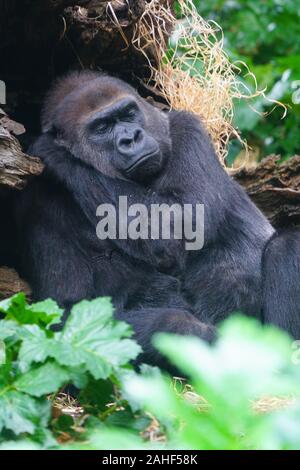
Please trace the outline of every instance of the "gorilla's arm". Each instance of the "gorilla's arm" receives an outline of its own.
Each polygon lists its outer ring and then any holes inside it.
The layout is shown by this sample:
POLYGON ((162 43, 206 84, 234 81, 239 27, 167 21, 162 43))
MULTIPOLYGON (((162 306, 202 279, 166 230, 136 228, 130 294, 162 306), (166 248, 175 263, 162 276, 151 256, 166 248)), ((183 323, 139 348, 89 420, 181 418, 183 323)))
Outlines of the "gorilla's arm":
POLYGON ((268 243, 263 256, 263 321, 266 323, 271 323, 287 331, 296 339, 300 339, 300 238, 300 233, 294 229, 280 234, 276 234, 268 243))
MULTIPOLYGON (((119 203, 119 196, 127 196, 128 205, 136 204, 143 204, 149 209, 152 204, 165 204, 202 203, 210 207, 214 203, 220 206, 220 201, 212 201, 218 197, 217 192, 211 191, 203 192, 201 202, 197 198, 200 188, 209 187, 209 179, 215 187, 224 186, 224 173, 215 155, 208 138, 202 129, 198 120, 194 116, 184 113, 173 112, 170 116, 170 123, 173 148, 172 154, 164 169, 151 188, 146 188, 134 182, 114 178, 104 175, 56 144, 54 138, 49 134, 43 134, 38 140, 32 149, 32 153, 40 156, 45 163, 47 170, 69 190, 87 217, 96 229, 97 222, 96 211, 99 204, 107 203, 112 204, 117 208, 119 203)), ((184 240, 171 240, 143 240, 119 239, 113 240, 122 250, 163 270, 171 270, 183 266, 185 255, 184 240)), ((207 220, 207 226, 216 232, 218 220, 207 220)), ((212 214, 222 214, 220 209, 212 214)))
POLYGON ((92 298, 95 294, 93 284, 93 273, 88 264, 83 250, 78 249, 76 242, 77 238, 81 238, 85 235, 84 220, 67 191, 61 191, 57 185, 49 186, 42 176, 40 178, 31 182, 20 194, 16 195, 15 214, 21 251, 20 267, 22 274, 32 287, 32 296, 34 300, 42 300, 46 298, 55 298, 59 304, 67 310, 75 303, 84 298, 92 298))
POLYGON ((197 337, 209 342, 213 342, 217 337, 216 329, 211 325, 200 322, 195 316, 185 310, 173 308, 166 308, 154 309, 149 308, 135 311, 123 312, 116 315, 117 319, 128 322, 133 328, 134 332, 134 336, 137 341, 142 347, 143 351, 137 360, 138 364, 144 362, 159 366, 165 369, 174 375, 178 375, 182 376, 182 371, 179 372, 167 362, 165 358, 159 354, 152 343, 153 335, 159 332, 181 335, 189 335, 197 337))
MULTIPOLYGON (((119 196, 127 196, 128 206, 136 203, 145 205, 148 209, 153 204, 171 204, 178 201, 171 191, 167 189, 159 193, 147 189, 134 182, 117 179, 104 175, 75 157, 63 148, 56 145, 51 135, 44 134, 35 143, 30 152, 41 157, 46 166, 46 171, 69 190, 95 229, 99 220, 96 215, 97 208, 100 204, 109 203, 115 207, 118 215, 119 196)), ((183 240, 166 240, 133 240, 129 239, 121 239, 111 240, 125 252, 132 256, 147 262, 163 270, 175 270, 183 264, 184 250, 182 246, 183 240)))

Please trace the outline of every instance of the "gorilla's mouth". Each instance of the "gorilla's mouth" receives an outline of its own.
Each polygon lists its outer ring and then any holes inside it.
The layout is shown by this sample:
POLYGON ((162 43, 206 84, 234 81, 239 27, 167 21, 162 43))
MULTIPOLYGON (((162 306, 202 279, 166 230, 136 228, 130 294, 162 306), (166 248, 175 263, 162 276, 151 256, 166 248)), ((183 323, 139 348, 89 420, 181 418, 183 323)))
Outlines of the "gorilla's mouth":
POLYGON ((148 153, 138 158, 133 164, 126 168, 126 173, 131 173, 137 168, 141 165, 142 165, 148 160, 151 158, 158 156, 159 156, 160 151, 159 150, 155 150, 155 151, 148 153))

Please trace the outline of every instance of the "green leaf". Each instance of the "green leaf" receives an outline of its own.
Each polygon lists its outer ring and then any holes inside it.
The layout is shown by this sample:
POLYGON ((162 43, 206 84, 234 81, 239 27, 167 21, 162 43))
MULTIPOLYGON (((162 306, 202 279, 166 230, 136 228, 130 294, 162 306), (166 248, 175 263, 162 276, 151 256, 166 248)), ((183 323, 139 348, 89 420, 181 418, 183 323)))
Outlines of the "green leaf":
POLYGON ((64 432, 69 432, 71 431, 71 427, 74 426, 74 420, 71 415, 62 414, 55 420, 53 424, 54 430, 55 431, 59 433, 64 432))
POLYGON ((38 397, 58 391, 61 386, 65 384, 69 381, 70 377, 69 373, 63 368, 57 364, 53 363, 47 363, 39 367, 31 370, 25 374, 21 376, 14 382, 14 386, 17 390, 28 394, 34 396, 38 397))
POLYGON ((34 314, 38 315, 40 322, 49 327, 50 326, 60 323, 62 315, 64 311, 58 306, 56 302, 51 299, 48 299, 41 302, 36 303, 29 306, 29 310, 34 314))
POLYGON ((12 366, 11 362, 6 359, 6 363, 1 365, 0 368, 0 393, 1 395, 1 391, 6 388, 9 384, 11 380, 11 374, 12 366))
POLYGON ((10 298, 0 302, 0 311, 6 315, 6 319, 15 321, 20 324, 36 324, 43 328, 47 328, 52 325, 59 322, 63 312, 54 301, 49 299, 35 304, 29 305, 27 304, 25 295, 22 292, 10 298))
MULTIPOLYGON (((34 325, 24 327, 22 335, 23 341, 19 354, 19 366, 21 371, 27 371, 32 362, 43 362, 49 357, 55 359, 60 365, 75 369, 82 365, 82 372, 88 370, 95 379, 107 378, 114 369, 126 364, 137 356, 141 349, 135 341, 125 338, 133 334, 131 329, 126 323, 113 320, 113 308, 109 299, 103 298, 90 301, 84 301, 78 304, 73 308, 62 332, 55 333, 53 338, 48 338, 44 332, 34 325)), ((81 379, 77 373, 77 380, 86 380, 81 375, 81 379)))
POLYGON ((0 320, 0 340, 5 340, 5 339, 13 337, 15 334, 19 332, 19 326, 15 323, 17 322, 6 320, 0 320))
POLYGON ((41 446, 33 441, 29 439, 20 439, 22 440, 12 441, 6 441, 0 444, 0 451, 7 450, 42 450, 41 446))
POLYGON ((86 387, 89 382, 90 377, 89 376, 85 369, 80 366, 74 366, 76 367, 68 368, 68 370, 70 378, 70 383, 75 384, 73 385, 79 389, 82 389, 86 387))
POLYGON ((19 368, 22 372, 26 372, 30 366, 34 362, 43 362, 48 358, 46 357, 51 357, 51 353, 55 346, 52 339, 48 339, 44 331, 40 329, 37 325, 28 325, 24 326, 20 335, 23 341, 20 348, 18 356, 19 364, 19 368))
POLYGON ((9 390, 5 392, 2 391, 0 397, 0 432, 4 429, 11 430, 17 435, 24 433, 33 434, 39 426, 46 426, 50 417, 50 403, 45 400, 37 400, 23 393, 16 391, 9 390))
POLYGON ((118 322, 113 319, 113 308, 111 302, 108 298, 103 298, 90 301, 85 301, 81 302, 74 307, 62 332, 55 334, 59 348, 54 353, 56 359, 60 364, 71 366, 84 364, 95 379, 105 378, 108 377, 114 368, 126 364, 137 356, 141 349, 133 340, 123 338, 132 335, 132 330, 125 322, 118 322))
MULTIPOLYGON (((87 433, 85 441, 82 443, 72 443, 64 448, 68 450, 105 450, 109 449, 111 450, 124 449, 131 450, 148 449, 155 448, 155 444, 149 443, 148 444, 139 436, 130 430, 118 429, 111 429, 104 427, 101 429, 94 430, 90 433, 87 433)), ((156 443, 156 448, 162 448, 162 444, 156 443)))
POLYGON ((11 316, 12 317, 14 316, 13 320, 16 320, 16 316, 19 316, 21 318, 22 314, 26 308, 26 298, 24 293, 19 293, 11 297, 0 302, 0 312, 1 312, 7 315, 7 317, 11 316))
POLYGON ((1 339, 0 342, 0 367, 5 364, 6 360, 6 349, 5 344, 1 339))
POLYGON ((80 393, 79 398, 80 403, 84 406, 92 407, 96 409, 97 413, 107 410, 106 405, 113 400, 113 385, 110 381, 104 380, 99 380, 91 379, 88 384, 86 388, 80 393))
POLYGON ((300 379, 300 370, 291 363, 291 339, 284 333, 269 326, 265 328, 256 321, 239 316, 235 316, 226 321, 220 332, 220 336, 214 347, 207 344, 195 338, 179 337, 174 341, 169 335, 158 335, 155 342, 160 351, 164 353, 172 362, 193 378, 194 377, 225 396, 231 394, 233 386, 240 390, 236 400, 245 393, 251 400, 261 394, 272 394, 293 393, 297 391, 295 378, 300 379), (278 381, 275 376, 281 372, 285 380, 278 381))

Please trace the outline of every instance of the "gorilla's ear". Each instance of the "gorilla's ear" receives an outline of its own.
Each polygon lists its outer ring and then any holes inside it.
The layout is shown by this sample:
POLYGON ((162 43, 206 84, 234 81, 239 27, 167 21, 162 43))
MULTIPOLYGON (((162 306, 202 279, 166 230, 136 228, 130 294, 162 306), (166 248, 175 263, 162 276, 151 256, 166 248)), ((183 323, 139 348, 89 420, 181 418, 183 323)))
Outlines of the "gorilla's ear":
POLYGON ((52 123, 50 122, 48 122, 42 125, 42 133, 45 134, 47 133, 52 135, 55 136, 57 135, 57 130, 56 126, 52 123))
POLYGON ((63 148, 67 149, 71 146, 66 142, 66 140, 64 137, 63 132, 53 123, 49 123, 49 125, 45 126, 43 126, 42 130, 43 134, 47 134, 48 135, 52 138, 56 145, 63 148))
POLYGON ((47 134, 52 137, 52 138, 58 145, 63 146, 65 147, 64 138, 63 132, 54 120, 49 118, 48 119, 44 118, 42 122, 42 132, 43 134, 47 134))
POLYGON ((57 126, 52 120, 47 120, 49 121, 42 122, 42 132, 43 134, 47 134, 53 137, 53 138, 57 138, 59 136, 60 132, 57 126))

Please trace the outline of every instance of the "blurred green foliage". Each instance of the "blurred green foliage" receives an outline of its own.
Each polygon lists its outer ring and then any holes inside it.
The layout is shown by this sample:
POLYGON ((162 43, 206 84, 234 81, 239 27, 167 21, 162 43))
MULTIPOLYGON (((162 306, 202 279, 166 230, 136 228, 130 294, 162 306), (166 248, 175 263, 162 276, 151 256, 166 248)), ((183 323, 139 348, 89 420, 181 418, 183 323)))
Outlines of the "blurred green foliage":
MULTIPOLYGON (((267 88, 266 95, 270 98, 281 101, 288 106, 288 113, 286 118, 282 121, 283 109, 277 108, 270 116, 263 116, 254 112, 244 100, 235 102, 235 124, 240 130, 251 146, 259 151, 259 159, 272 153, 280 154, 284 160, 295 154, 300 154, 300 141, 299 137, 300 121, 300 0, 193 0, 198 12, 207 20, 214 20, 220 25, 224 32, 225 48, 232 60, 244 61, 256 77, 259 89, 267 88)), ((251 106, 261 112, 270 111, 273 105, 262 97, 254 100, 251 106)), ((237 143, 233 142, 229 156, 230 164, 241 148, 237 143)), ((254 90, 254 82, 249 76, 246 80, 249 87, 254 90)))
POLYGON ((61 320, 62 311, 51 299, 30 306, 22 293, 0 303, 0 340, 2 344, 2 360, 0 364, 0 449, 84 449, 88 450, 139 449, 194 449, 198 450, 225 449, 300 449, 299 407, 300 356, 298 342, 293 343, 288 336, 272 327, 263 327, 255 320, 238 316, 228 319, 220 329, 220 336, 214 345, 209 345, 197 338, 160 334, 155 338, 155 346, 188 378, 189 386, 180 381, 175 383, 158 369, 144 365, 138 374, 130 364, 130 360, 136 357, 141 348, 130 337, 132 332, 128 325, 114 320, 112 304, 107 298, 81 302, 74 306, 62 332, 53 332, 51 326, 61 320), (51 402, 58 391, 69 382, 79 388, 79 402, 84 411, 78 416, 70 414, 52 415, 51 402), (270 413, 259 414, 253 410, 253 401, 266 396, 283 397, 287 406, 270 413), (149 424, 156 436, 163 439, 149 440, 149 424), (64 443, 60 443, 61 435, 64 443))

